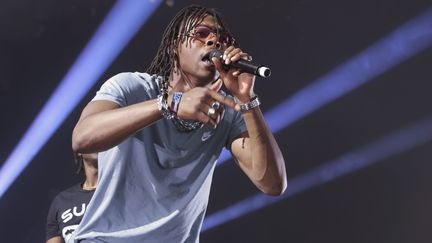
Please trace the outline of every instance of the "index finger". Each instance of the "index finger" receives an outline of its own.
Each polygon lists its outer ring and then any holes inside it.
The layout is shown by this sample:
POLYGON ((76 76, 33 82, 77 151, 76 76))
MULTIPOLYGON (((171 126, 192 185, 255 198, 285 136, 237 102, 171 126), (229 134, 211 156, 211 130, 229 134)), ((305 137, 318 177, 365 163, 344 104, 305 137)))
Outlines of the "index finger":
POLYGON ((219 102, 236 110, 236 111, 240 111, 240 105, 238 104, 232 99, 227 96, 225 96, 215 91, 211 90, 210 89, 210 94, 212 98, 219 102))

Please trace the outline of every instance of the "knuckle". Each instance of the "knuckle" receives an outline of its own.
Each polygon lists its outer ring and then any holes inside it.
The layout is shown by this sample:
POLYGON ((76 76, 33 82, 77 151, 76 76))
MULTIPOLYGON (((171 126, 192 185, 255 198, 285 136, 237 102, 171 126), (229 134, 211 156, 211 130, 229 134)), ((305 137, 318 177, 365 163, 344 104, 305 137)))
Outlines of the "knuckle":
POLYGON ((205 98, 211 95, 211 90, 209 88, 205 88, 203 94, 203 96, 201 97, 205 98))
POLYGON ((194 106, 194 110, 197 111, 200 109, 200 104, 195 104, 194 106))
POLYGON ((206 118, 207 118, 204 114, 200 114, 198 117, 198 121, 199 120, 204 123, 206 123, 206 118))
POLYGON ((199 100, 200 103, 202 103, 206 100, 206 96, 200 96, 198 100, 199 100))

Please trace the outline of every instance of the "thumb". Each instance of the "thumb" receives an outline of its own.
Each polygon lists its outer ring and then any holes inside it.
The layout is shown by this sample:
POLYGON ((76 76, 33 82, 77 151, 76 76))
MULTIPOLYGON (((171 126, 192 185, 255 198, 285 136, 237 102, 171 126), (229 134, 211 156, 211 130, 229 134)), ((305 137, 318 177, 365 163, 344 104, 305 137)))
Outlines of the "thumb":
POLYGON ((223 83, 221 79, 219 77, 218 80, 216 80, 212 85, 211 83, 210 90, 216 91, 214 92, 218 92, 221 88, 223 83))

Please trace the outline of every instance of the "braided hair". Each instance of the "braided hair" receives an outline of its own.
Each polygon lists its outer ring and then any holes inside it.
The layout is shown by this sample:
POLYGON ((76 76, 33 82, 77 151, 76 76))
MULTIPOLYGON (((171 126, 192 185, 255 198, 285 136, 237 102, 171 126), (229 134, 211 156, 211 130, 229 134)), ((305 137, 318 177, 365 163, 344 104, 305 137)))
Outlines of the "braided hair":
POLYGON ((162 77, 166 82, 171 73, 176 67, 175 65, 179 63, 179 58, 177 52, 179 45, 190 38, 190 37, 184 33, 188 33, 192 30, 208 15, 213 16, 216 22, 223 31, 228 31, 220 13, 213 9, 211 9, 197 5, 191 5, 179 11, 167 26, 163 34, 162 40, 156 55, 146 72, 150 74, 155 74, 162 77))
POLYGON ((73 156, 74 154, 74 160, 76 167, 77 165, 76 174, 79 174, 84 171, 84 163, 82 155, 78 153, 74 153, 73 156))

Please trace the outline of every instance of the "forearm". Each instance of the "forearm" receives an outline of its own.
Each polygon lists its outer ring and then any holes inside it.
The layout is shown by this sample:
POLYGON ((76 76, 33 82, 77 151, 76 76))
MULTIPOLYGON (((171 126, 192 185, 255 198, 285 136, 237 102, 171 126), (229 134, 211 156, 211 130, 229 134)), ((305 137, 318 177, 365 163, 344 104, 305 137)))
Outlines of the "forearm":
POLYGON ((60 236, 57 236, 53 237, 47 240, 46 243, 63 243, 64 241, 62 237, 60 236))
POLYGON ((118 144, 141 129, 162 118, 162 116, 158 109, 156 99, 147 101, 125 107, 110 109, 90 114, 84 114, 77 124, 73 132, 72 141, 73 150, 76 152, 86 153, 103 151, 112 147, 118 144))
POLYGON ((252 109, 243 113, 243 117, 247 128, 249 137, 248 140, 247 148, 250 154, 250 160, 249 164, 250 176, 256 185, 263 191, 267 193, 276 195, 280 194, 285 190, 287 182, 284 158, 276 141, 265 121, 260 109, 259 108, 252 109))

